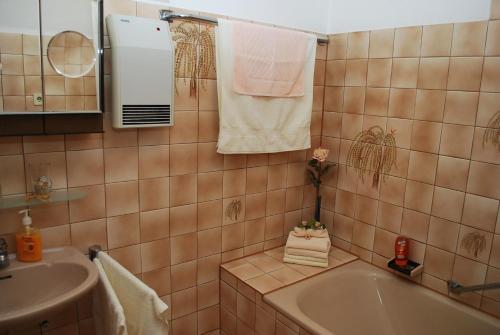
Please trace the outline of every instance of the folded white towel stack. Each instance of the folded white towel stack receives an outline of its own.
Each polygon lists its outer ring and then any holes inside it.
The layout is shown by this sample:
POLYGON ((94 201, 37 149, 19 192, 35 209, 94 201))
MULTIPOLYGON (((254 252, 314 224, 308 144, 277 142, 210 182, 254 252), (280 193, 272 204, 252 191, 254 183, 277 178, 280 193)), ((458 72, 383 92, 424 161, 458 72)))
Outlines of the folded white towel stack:
POLYGON ((307 230, 298 228, 294 231, 290 231, 285 248, 284 258, 284 262, 311 266, 324 267, 324 268, 328 267, 328 256, 331 246, 331 242, 328 233, 326 229, 320 230, 307 230))

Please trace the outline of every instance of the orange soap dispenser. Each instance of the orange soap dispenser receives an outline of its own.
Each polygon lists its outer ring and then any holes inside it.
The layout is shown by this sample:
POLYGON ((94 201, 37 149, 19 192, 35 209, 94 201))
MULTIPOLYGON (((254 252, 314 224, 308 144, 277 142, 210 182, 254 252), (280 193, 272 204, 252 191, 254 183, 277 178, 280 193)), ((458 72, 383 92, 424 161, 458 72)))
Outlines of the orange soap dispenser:
POLYGON ((16 244, 17 260, 24 262, 31 262, 40 261, 42 258, 42 251, 41 236, 39 230, 31 226, 32 220, 29 214, 29 209, 20 210, 19 214, 23 214, 22 223, 23 226, 20 232, 16 234, 16 244))

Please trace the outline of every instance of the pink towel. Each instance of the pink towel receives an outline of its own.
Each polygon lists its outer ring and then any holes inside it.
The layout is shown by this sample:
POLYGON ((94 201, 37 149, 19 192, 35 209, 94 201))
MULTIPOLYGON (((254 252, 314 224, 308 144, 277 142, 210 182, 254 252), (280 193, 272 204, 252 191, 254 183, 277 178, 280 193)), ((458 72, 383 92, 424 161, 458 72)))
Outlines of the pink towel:
POLYGON ((244 95, 278 97, 296 97, 304 95, 304 72, 309 34, 305 33, 243 22, 233 21, 234 70, 233 75, 233 90, 237 93, 244 95))

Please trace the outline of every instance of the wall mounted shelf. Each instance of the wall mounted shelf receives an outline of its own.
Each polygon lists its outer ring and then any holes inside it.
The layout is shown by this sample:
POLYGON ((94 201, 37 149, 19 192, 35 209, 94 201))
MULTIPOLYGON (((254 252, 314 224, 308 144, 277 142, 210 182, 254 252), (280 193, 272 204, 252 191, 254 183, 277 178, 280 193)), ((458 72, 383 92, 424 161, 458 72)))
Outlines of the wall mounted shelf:
POLYGON ((52 192, 49 200, 29 199, 28 201, 24 195, 20 196, 4 197, 0 199, 0 209, 5 209, 27 207, 33 207, 41 205, 57 203, 61 202, 77 200, 85 198, 87 194, 80 190, 71 189, 69 190, 56 190, 52 192))

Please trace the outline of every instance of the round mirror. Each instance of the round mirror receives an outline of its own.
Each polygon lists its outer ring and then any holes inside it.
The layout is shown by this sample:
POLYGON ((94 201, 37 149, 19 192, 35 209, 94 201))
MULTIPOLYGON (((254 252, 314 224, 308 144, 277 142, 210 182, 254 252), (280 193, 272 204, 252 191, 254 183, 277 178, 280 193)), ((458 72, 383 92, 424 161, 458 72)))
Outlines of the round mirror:
POLYGON ((82 34, 75 31, 64 31, 52 37, 48 44, 47 55, 49 62, 53 69, 58 73, 66 77, 73 78, 77 78, 85 75, 93 70, 96 60, 96 56, 92 41, 82 34))

